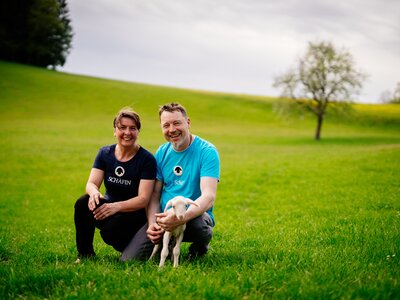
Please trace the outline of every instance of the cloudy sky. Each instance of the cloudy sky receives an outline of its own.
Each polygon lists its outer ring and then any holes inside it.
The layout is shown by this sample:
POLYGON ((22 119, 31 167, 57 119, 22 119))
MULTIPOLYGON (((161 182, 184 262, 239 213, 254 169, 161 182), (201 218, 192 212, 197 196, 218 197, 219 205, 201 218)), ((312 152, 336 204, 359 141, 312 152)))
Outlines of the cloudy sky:
POLYGON ((400 0, 282 0, 276 1, 257 0, 68 0, 74 34, 73 48, 62 71, 130 81, 205 90, 272 96, 278 96, 280 91, 272 87, 273 79, 295 65, 296 59, 303 55, 310 41, 331 41, 338 48, 344 48, 352 54, 357 68, 370 75, 361 92, 356 98, 357 102, 371 103, 378 102, 383 90, 393 91, 400 80, 400 0))

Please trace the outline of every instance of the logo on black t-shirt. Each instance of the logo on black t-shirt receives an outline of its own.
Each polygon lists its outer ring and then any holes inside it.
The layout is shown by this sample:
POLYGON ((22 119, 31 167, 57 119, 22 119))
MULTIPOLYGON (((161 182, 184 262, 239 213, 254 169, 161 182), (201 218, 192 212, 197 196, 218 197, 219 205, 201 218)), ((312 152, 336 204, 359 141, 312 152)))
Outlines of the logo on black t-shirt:
POLYGON ((122 177, 125 173, 125 171, 123 167, 119 166, 115 168, 115 173, 118 177, 122 177))
POLYGON ((183 170, 181 166, 175 166, 173 170, 175 175, 177 176, 181 176, 183 172, 183 170))

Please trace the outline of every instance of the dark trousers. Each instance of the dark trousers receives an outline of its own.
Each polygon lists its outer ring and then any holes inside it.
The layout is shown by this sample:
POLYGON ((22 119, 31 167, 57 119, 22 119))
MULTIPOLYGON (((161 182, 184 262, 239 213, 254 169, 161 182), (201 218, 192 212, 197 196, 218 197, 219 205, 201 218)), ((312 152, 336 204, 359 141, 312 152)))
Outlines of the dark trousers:
POLYGON ((209 244, 212 238, 213 232, 213 222, 211 218, 208 213, 204 213, 204 214, 188 222, 185 230, 184 235, 183 242, 190 242, 192 243, 189 249, 191 255, 195 256, 200 255, 200 256, 206 254, 209 248, 209 244))
MULTIPOLYGON (((146 219, 145 209, 143 209, 133 212, 115 214, 103 220, 99 221, 94 219, 93 212, 89 210, 88 205, 89 195, 85 194, 76 201, 75 206, 74 220, 76 231, 76 243, 78 252, 80 256, 91 256, 95 255, 93 243, 95 228, 99 229, 102 238, 106 244, 110 245, 119 252, 123 252, 126 247, 132 240, 140 229, 146 227, 147 217, 146 219)), ((105 203, 104 202, 99 204, 101 205, 105 203)))

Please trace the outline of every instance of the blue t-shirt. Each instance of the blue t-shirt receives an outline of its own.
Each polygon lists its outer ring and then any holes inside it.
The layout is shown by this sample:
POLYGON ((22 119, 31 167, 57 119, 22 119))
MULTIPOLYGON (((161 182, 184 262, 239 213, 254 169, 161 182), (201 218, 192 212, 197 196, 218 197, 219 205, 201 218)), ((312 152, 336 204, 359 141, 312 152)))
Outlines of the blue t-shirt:
MULTIPOLYGON (((175 151, 169 142, 160 146, 155 155, 157 163, 157 180, 164 182, 161 197, 161 211, 164 211, 166 203, 175 196, 183 196, 195 200, 201 196, 200 183, 201 177, 211 177, 220 180, 220 161, 218 152, 215 146, 207 141, 195 135, 192 143, 188 148, 180 152, 175 151)), ((207 211, 214 222, 213 207, 207 211)))
POLYGON ((119 162, 115 156, 116 143, 112 145, 105 146, 100 149, 94 162, 93 167, 104 171, 104 183, 106 190, 105 197, 107 201, 114 202, 127 200, 138 195, 139 184, 141 179, 150 180, 155 180, 156 176, 156 162, 154 156, 148 151, 141 147, 139 149, 133 158, 125 162, 119 162))

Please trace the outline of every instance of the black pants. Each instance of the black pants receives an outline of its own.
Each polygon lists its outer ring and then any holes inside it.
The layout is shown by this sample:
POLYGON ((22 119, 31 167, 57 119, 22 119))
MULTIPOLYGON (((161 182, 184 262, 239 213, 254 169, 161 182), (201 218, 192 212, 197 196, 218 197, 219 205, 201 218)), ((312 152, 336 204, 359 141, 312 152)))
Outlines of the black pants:
MULTIPOLYGON (((93 212, 89 210, 88 205, 89 195, 85 194, 76 201, 75 206, 74 220, 76 231, 76 243, 78 252, 80 256, 91 256, 95 255, 93 244, 95 229, 96 228, 100 229, 101 236, 106 244, 110 245, 119 252, 123 252, 126 247, 131 241, 139 230, 146 225, 147 220, 145 212, 145 209, 143 209, 133 212, 115 214, 103 220, 99 221, 94 219, 93 212)), ((101 205, 105 203, 104 202, 99 204, 101 205)))

